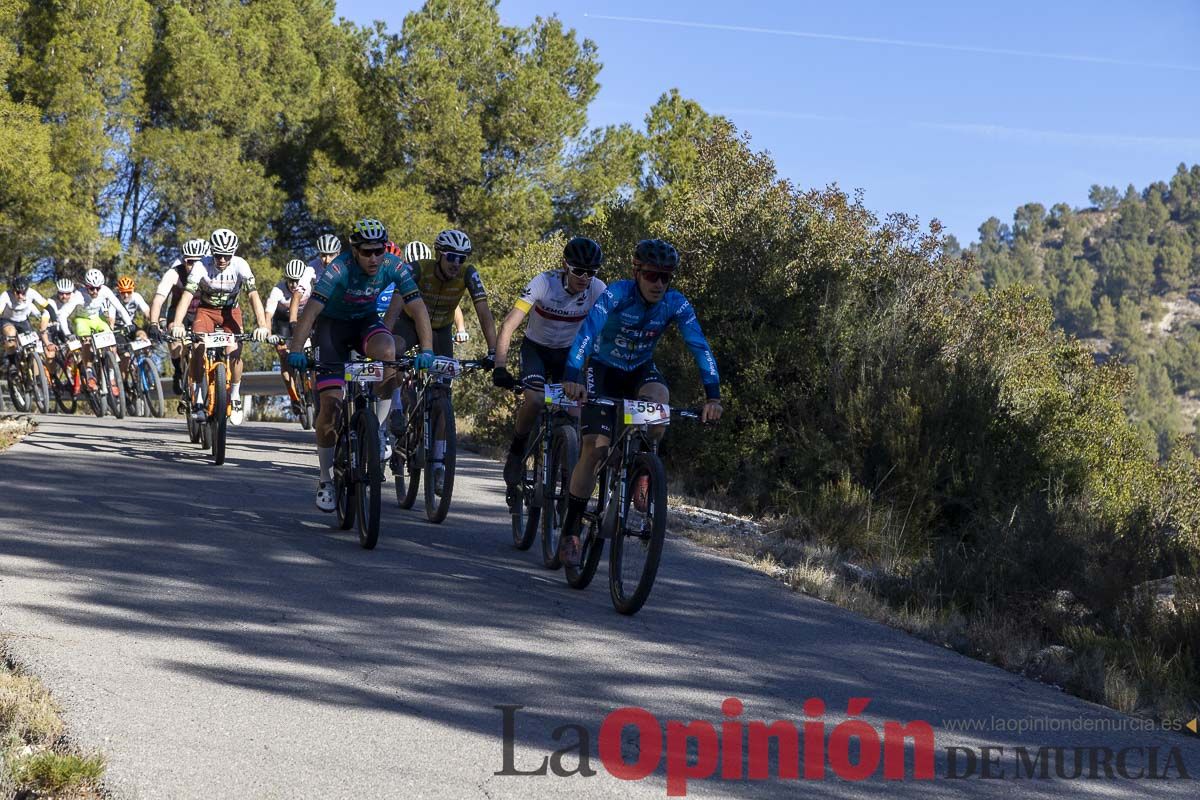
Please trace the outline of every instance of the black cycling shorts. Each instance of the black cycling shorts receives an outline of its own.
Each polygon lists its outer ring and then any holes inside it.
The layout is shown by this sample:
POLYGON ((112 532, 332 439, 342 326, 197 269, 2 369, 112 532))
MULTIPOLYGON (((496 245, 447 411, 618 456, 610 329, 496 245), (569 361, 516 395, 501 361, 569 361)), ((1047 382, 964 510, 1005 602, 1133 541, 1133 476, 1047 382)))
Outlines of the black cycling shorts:
POLYGON ((354 350, 361 354, 366 355, 368 341, 378 335, 390 335, 389 331, 375 315, 355 320, 342 320, 318 315, 312 338, 315 348, 315 359, 318 364, 317 391, 344 387, 344 370, 341 365, 350 360, 350 351, 354 350))
POLYGON ((278 336, 286 340, 292 339, 293 326, 286 316, 273 315, 271 322, 271 331, 272 335, 278 336))
MULTIPOLYGON (((406 352, 420 344, 413 320, 406 314, 402 312, 394 325, 392 332, 403 340, 406 352)), ((453 358, 453 341, 452 334, 453 324, 433 329, 433 351, 436 356, 448 358, 453 358)))
POLYGON ((571 347, 552 348, 537 343, 526 337, 520 349, 520 381, 524 388, 540 392, 545 383, 561 383, 571 347))
MULTIPOLYGON (((653 362, 648 362, 632 370, 624 370, 591 360, 585 374, 585 384, 589 398, 599 396, 615 399, 639 399, 639 390, 649 383, 668 385, 653 362)), ((597 434, 612 438, 616 408, 588 402, 581 413, 582 434, 586 435, 597 434)))

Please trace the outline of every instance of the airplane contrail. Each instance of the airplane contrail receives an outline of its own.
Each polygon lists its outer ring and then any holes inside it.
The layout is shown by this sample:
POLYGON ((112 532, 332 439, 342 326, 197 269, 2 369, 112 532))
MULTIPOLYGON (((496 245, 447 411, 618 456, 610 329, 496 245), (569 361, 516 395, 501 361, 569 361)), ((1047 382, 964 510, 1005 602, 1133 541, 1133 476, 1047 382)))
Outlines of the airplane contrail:
POLYGON ((1179 64, 1138 61, 1074 54, 1041 52, 967 45, 959 45, 898 39, 846 35, 724 24, 695 22, 669 19, 595 14, 584 14, 590 18, 611 21, 661 25, 723 31, 763 34, 835 41, 994 55, 1047 59, 1072 62, 1149 68, 1181 71, 1200 72, 1200 65, 1179 64))

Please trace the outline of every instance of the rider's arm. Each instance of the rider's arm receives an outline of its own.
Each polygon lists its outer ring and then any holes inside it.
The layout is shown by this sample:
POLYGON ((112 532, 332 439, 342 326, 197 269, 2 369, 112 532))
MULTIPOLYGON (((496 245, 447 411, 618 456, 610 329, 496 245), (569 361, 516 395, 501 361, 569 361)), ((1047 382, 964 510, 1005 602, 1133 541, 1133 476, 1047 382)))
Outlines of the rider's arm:
POLYGON ((689 301, 679 295, 680 302, 673 315, 673 320, 682 334, 686 344, 691 351, 699 369, 707 398, 711 400, 720 398, 720 386, 718 370, 713 352, 702 331, 695 312, 689 301))
POLYGON ((181 326, 195 294, 192 290, 185 288, 182 293, 178 303, 176 305, 170 327, 181 326))
POLYGON ((496 366, 505 366, 512 338, 518 328, 526 316, 528 305, 523 308, 523 300, 518 300, 515 306, 504 319, 499 332, 496 345, 496 366))
POLYGON ((481 328, 486 342, 490 351, 494 353, 496 349, 497 335, 495 321, 486 298, 475 301, 475 309, 480 322, 481 328))
POLYGON ((293 335, 288 345, 289 352, 303 353, 305 343, 308 339, 317 318, 325 306, 324 301, 314 296, 310 297, 293 329, 293 335))
POLYGON ((289 312, 288 317, 289 323, 294 325, 298 320, 301 309, 301 300, 307 296, 308 292, 302 284, 292 294, 289 304, 289 312))
POLYGON ((151 303, 149 318, 152 324, 157 323, 164 305, 169 294, 178 281, 178 275, 176 269, 170 269, 163 277, 160 281, 157 287, 151 303))
MULTIPOLYGON (((273 316, 279 304, 283 299, 283 294, 281 289, 277 285, 271 289, 266 302, 265 311, 265 315, 269 318, 273 316)), ((295 293, 292 294, 294 300, 295 293)))
POLYGON ((150 309, 144 298, 139 292, 135 292, 132 296, 132 299, 136 307, 143 315, 147 321, 150 321, 150 309))
POLYGON ((125 306, 107 286, 103 286, 100 293, 103 299, 107 302, 107 306, 109 310, 110 324, 114 326, 118 317, 121 319, 123 325, 133 325, 133 320, 125 306))

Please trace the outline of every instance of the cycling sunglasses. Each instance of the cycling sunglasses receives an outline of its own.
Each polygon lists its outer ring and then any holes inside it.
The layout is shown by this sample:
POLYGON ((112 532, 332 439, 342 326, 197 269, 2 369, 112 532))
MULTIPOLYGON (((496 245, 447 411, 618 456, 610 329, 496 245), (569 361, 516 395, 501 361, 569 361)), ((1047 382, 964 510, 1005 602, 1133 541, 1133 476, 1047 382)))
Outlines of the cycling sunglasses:
POLYGON ((370 258, 375 258, 383 256, 387 249, 383 247, 367 248, 363 248, 357 248, 358 252, 365 257, 370 258))
POLYGON ((573 275, 580 278, 587 277, 594 277, 599 270, 595 268, 578 267, 568 264, 567 267, 568 272, 573 275))
POLYGON ((449 263, 458 264, 462 264, 467 260, 468 256, 464 254, 452 252, 445 252, 443 254, 449 263))
POLYGON ((668 285, 673 278, 673 273, 670 272, 640 269, 639 272, 648 282, 659 284, 668 285))

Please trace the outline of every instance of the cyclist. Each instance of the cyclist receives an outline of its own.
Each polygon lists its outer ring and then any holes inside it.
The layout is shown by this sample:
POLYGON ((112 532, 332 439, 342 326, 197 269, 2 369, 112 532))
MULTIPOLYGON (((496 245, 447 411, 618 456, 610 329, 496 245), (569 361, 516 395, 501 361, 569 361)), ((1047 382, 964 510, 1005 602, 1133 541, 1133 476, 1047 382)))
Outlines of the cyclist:
MULTIPOLYGON (((265 341, 270 334, 253 274, 247 262, 235 254, 240 240, 232 230, 220 228, 213 231, 208 242, 213 255, 192 266, 181 297, 175 308, 171 331, 172 338, 180 339, 185 335, 184 318, 193 298, 199 298, 192 330, 196 333, 213 333, 219 324, 223 331, 239 334, 243 332, 241 309, 237 306, 239 293, 244 290, 248 295, 258 324, 252 333, 256 341, 265 341)), ((234 342, 229 347, 231 366, 230 398, 231 408, 230 422, 239 426, 244 417, 240 388, 243 367, 241 342, 234 342)), ((196 395, 195 419, 205 422, 204 396, 205 386, 203 342, 197 342, 192 356, 192 374, 196 395)))
MULTIPOLYGON (((182 295, 191 269, 211 254, 209 242, 203 239, 192 239, 185 242, 182 248, 181 257, 175 260, 159 282, 151 303, 150 320, 157 333, 161 333, 160 318, 173 319, 175 309, 182 295), (164 314, 164 305, 168 306, 164 314)), ((173 367, 173 377, 172 384, 175 394, 181 397, 183 393, 181 372, 182 366, 183 342, 173 340, 168 344, 173 367)), ((184 319, 185 326, 189 331, 195 318, 198 299, 187 309, 184 319)))
MULTIPOLYGON (((114 330, 118 317, 125 326, 132 324, 132 320, 124 306, 106 285, 103 273, 94 267, 86 272, 83 280, 86 297, 75 292, 59 311, 59 325, 65 334, 73 334, 82 340, 93 334, 114 330)), ((90 341, 85 341, 82 350, 88 389, 94 391, 97 385, 91 366, 93 355, 90 341)))
POLYGON ((337 258, 341 251, 341 242, 336 235, 328 233, 319 236, 316 242, 316 249, 317 255, 307 263, 307 270, 302 282, 306 283, 310 291, 326 267, 337 258))
MULTIPOLYGON (((467 234, 459 230, 443 230, 436 238, 434 244, 434 258, 420 258, 410 264, 414 279, 428 308, 433 334, 433 351, 438 356, 453 358, 453 336, 451 330, 454 312, 465 293, 470 292, 488 347, 488 356, 482 360, 487 370, 494 367, 496 332, 494 318, 487 301, 487 293, 475 266, 464 266, 473 249, 467 234)), ((444 429, 440 427, 434 434, 432 458, 434 462, 434 491, 440 495, 444 474, 443 460, 446 446, 444 429)), ((402 315, 391 330, 396 337, 396 351, 402 353, 414 344, 416 337, 412 319, 402 315)), ((403 424, 401 414, 397 413, 389 426, 394 437, 399 434, 403 424)), ((442 388, 449 393, 449 386, 442 388)))
MULTIPOLYGON (((150 317, 150 308, 141 294, 137 292, 133 278, 129 276, 122 276, 117 279, 116 293, 131 319, 135 321, 131 331, 126 336, 146 341, 149 338, 146 329, 149 325, 150 317), (143 325, 137 327, 136 320, 139 313, 143 316, 143 325)), ((131 353, 123 349, 121 353, 121 367, 123 371, 127 371, 131 360, 131 353)))
POLYGON ((546 382, 561 382, 571 344, 593 305, 607 287, 596 275, 603 261, 602 249, 596 241, 583 237, 574 237, 564 247, 562 268, 542 272, 530 281, 501 325, 497 345, 493 384, 511 390, 517 382, 505 367, 512 337, 526 316, 532 311, 520 352, 520 381, 525 390, 525 398, 517 413, 515 431, 504 469, 504 476, 510 506, 518 502, 523 457, 530 433, 536 421, 540 404, 540 395, 546 382))
POLYGON ((284 266, 284 277, 272 289, 266 301, 265 314, 271 322, 271 333, 281 339, 276 348, 280 362, 280 374, 291 403, 292 413, 297 416, 302 412, 292 370, 287 361, 287 344, 292 335, 293 328, 299 314, 306 302, 311 289, 302 282, 309 267, 302 260, 293 258, 284 266))
POLYGON ((15 370, 16 340, 17 333, 32 333, 33 329, 29 321, 30 315, 36 313, 41 317, 39 330, 44 346, 50 344, 47 334, 50 320, 50 302, 34 289, 30 287, 28 279, 23 276, 19 276, 10 281, 9 290, 0 295, 0 330, 3 334, 5 358, 9 371, 15 370))
MULTIPOLYGON (((575 336, 564 373, 563 392, 573 400, 584 401, 589 394, 668 403, 669 389, 653 361, 653 351, 669 323, 675 323, 697 362, 707 398, 701 415, 704 422, 716 421, 721 416, 720 387, 716 362, 693 308, 681 292, 668 288, 679 262, 678 252, 671 244, 658 238, 639 241, 633 255, 633 278, 615 282, 600 296, 575 336)), ((606 455, 613 432, 613 409, 593 404, 582 411, 583 447, 573 473, 560 547, 564 560, 579 562, 581 516, 594 488, 596 469, 606 455)), ((639 510, 646 509, 646 481, 632 488, 632 500, 639 510)), ((666 429, 659 427, 651 429, 652 437, 661 437, 666 429)))
MULTIPOLYGON (((340 363, 348 360, 352 348, 371 359, 394 360, 395 350, 389 327, 401 310, 409 310, 414 321, 422 349, 416 360, 417 368, 426 368, 432 361, 432 336, 428 313, 410 272, 400 258, 387 251, 388 234, 383 223, 374 219, 362 219, 355 223, 349 236, 350 252, 340 254, 322 274, 294 328, 289 348, 288 361, 293 370, 304 370, 309 365, 303 346, 311 333, 320 363, 340 363), (379 295, 390 282, 399 287, 382 322, 376 314, 376 303, 379 295)), ((336 507, 331 473, 337 434, 336 421, 341 411, 344 372, 340 368, 333 373, 321 371, 315 386, 321 396, 316 424, 316 436, 319 470, 316 504, 320 510, 331 513, 336 507)), ((395 370, 387 370, 377 409, 378 419, 386 421, 391 402, 389 393, 395 378, 395 370)))

